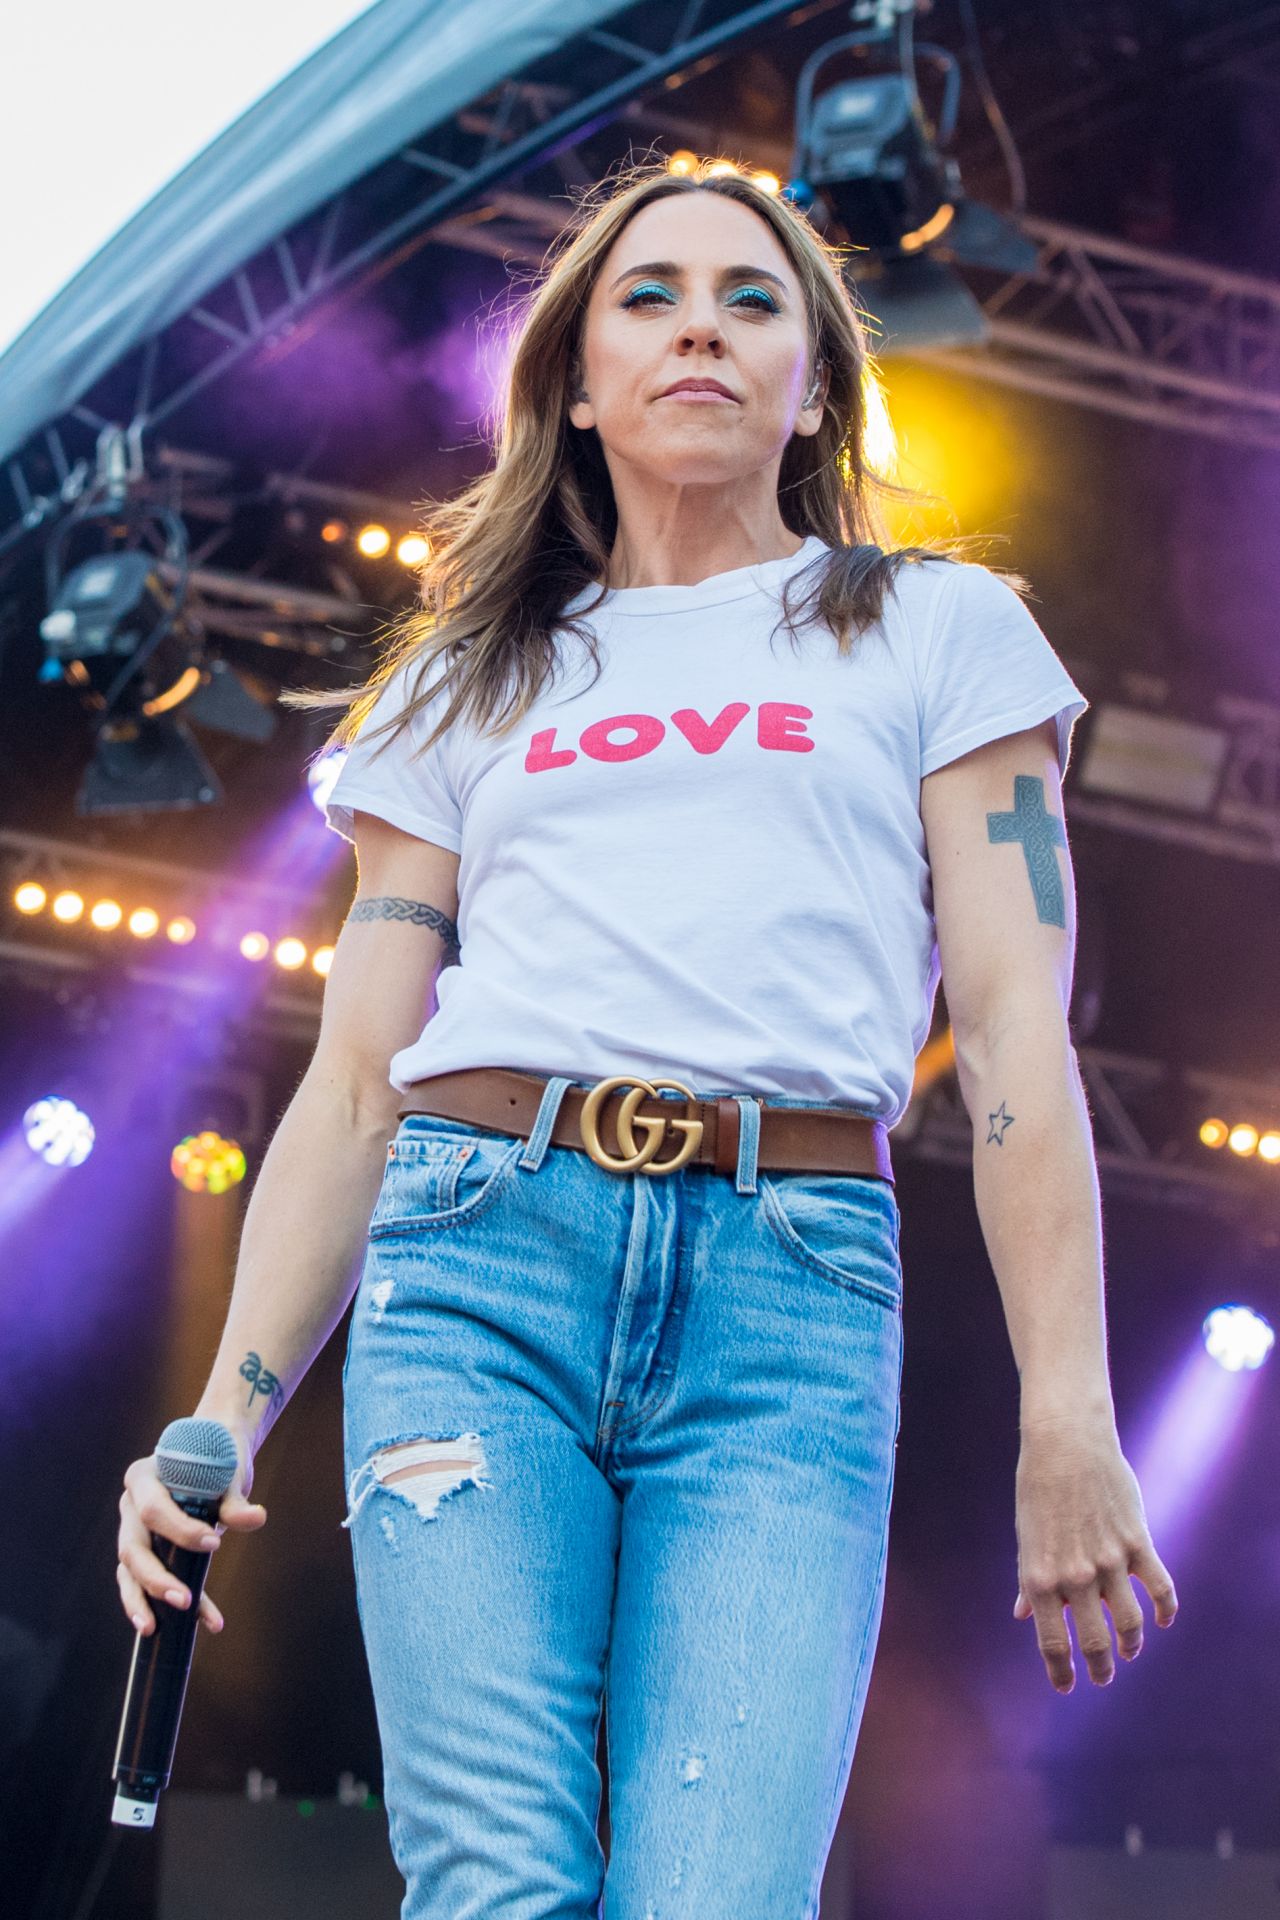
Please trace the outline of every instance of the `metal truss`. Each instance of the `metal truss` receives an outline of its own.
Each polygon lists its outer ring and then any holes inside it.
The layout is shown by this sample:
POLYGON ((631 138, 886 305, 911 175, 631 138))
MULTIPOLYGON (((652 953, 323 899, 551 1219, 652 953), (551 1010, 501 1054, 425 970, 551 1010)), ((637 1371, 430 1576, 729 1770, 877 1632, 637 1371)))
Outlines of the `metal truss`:
MULTIPOLYGON (((78 498, 93 481, 93 454, 76 448, 127 418, 132 431, 152 433, 250 352, 277 349, 344 284, 431 242, 538 265, 567 214, 563 201, 503 188, 501 182, 554 158, 566 180, 590 181, 573 142, 609 123, 628 123, 703 152, 738 153, 786 178, 792 156, 743 130, 713 126, 669 112, 680 83, 780 20, 798 26, 837 8, 838 0, 796 8, 793 0, 762 0, 747 8, 727 0, 688 0, 672 37, 655 30, 668 16, 643 1, 590 30, 423 135, 265 249, 134 353, 61 420, 50 423, 6 464, 5 479, 17 517, 0 534, 0 553, 78 498), (126 378, 134 390, 126 408, 115 400, 126 378)), ((979 352, 919 351, 930 364, 1117 415, 1268 450, 1280 448, 1280 285, 1023 214, 1016 222, 1039 249, 1034 270, 1001 280, 981 301, 991 334, 979 352)), ((1216 49, 1218 61, 1239 53, 1234 45, 1216 49)))
POLYGON ((1270 451, 1280 450, 1280 284, 1026 215, 1017 224, 1040 250, 1035 268, 1007 278, 980 302, 990 330, 987 346, 975 352, 917 349, 912 357, 980 380, 1039 393, 1111 414, 1270 451))
MULTIPOLYGON (((1111 1191, 1220 1213, 1227 1218, 1250 1217, 1261 1208, 1280 1212, 1280 1165, 1244 1162, 1228 1151, 1202 1148, 1194 1130, 1211 1112, 1231 1124, 1248 1119, 1261 1130, 1280 1125, 1280 1082, 1253 1081, 1081 1045, 1076 1050, 1089 1099, 1100 1182, 1111 1191)), ((199 1020, 205 1002, 216 1002, 219 1022, 242 1038, 312 1046, 318 1030, 322 994, 317 980, 304 992, 264 975, 241 1004, 228 1009, 218 960, 193 966, 185 948, 166 966, 160 956, 121 946, 96 948, 55 936, 10 908, 0 927, 0 977, 50 988, 65 1005, 82 995, 99 1015, 109 1007, 111 982, 122 981, 186 1001, 192 1019, 199 1020)), ((126 895, 140 886, 158 891, 172 908, 197 913, 203 898, 227 899, 228 883, 221 875, 31 835, 0 831, 0 866, 6 902, 21 881, 38 877, 45 886, 110 887, 126 895)), ((895 1149, 909 1157, 968 1166, 973 1156, 973 1134, 954 1071, 942 1071, 914 1098, 894 1134, 895 1149)), ((276 885, 246 881, 229 889, 251 900, 315 914, 317 900, 276 885)))

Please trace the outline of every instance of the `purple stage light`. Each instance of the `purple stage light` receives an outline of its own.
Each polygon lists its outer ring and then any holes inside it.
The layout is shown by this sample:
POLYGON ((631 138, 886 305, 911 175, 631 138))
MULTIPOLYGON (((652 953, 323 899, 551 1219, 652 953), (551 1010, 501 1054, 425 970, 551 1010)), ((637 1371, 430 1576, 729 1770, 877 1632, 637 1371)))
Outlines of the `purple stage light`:
POLYGON ((1205 1350, 1218 1365, 1230 1372, 1257 1369, 1268 1358, 1275 1344, 1274 1331, 1265 1317, 1240 1304, 1230 1304, 1216 1308, 1207 1315, 1203 1325, 1205 1350))

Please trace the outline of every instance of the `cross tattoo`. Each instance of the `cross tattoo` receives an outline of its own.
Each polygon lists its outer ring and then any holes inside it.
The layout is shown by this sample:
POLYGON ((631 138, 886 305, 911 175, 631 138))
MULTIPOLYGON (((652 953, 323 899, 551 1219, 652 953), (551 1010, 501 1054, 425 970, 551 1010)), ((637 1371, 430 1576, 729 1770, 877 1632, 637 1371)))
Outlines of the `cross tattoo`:
POLYGON ((1020 774, 1014 776, 1014 811, 987 813, 989 843, 1021 842, 1040 922, 1066 928, 1064 887, 1054 850, 1067 844, 1063 822, 1045 809, 1043 778, 1020 774))

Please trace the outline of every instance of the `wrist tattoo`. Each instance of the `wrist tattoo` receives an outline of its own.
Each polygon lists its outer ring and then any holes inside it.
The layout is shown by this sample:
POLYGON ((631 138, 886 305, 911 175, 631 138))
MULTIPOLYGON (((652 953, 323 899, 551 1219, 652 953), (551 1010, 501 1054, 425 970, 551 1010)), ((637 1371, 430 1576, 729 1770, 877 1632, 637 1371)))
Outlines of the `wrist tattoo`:
POLYGON ((251 1350, 239 1369, 239 1374, 250 1383, 248 1406, 251 1411, 255 1399, 259 1394, 266 1398, 272 1411, 277 1412, 283 1408, 285 1401, 283 1389, 277 1375, 262 1367, 260 1356, 251 1350))
POLYGON ((1001 1107, 995 1112, 988 1115, 990 1129, 986 1141, 987 1145, 994 1141, 999 1147, 1003 1145, 1004 1132, 1014 1123, 1015 1117, 1007 1113, 1006 1103, 1002 1100, 1001 1107))
POLYGON ((436 908, 424 902, 393 896, 374 896, 358 900, 351 909, 348 918, 351 922, 385 919, 430 927, 440 935, 445 951, 445 964, 450 964, 460 952, 456 923, 436 908))

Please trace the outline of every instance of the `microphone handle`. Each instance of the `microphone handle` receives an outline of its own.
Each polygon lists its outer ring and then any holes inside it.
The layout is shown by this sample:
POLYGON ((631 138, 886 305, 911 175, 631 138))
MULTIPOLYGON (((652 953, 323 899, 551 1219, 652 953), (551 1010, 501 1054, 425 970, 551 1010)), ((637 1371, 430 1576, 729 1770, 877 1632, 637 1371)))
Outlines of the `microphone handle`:
MULTIPOLYGON (((160 1561, 192 1594, 188 1608, 174 1607, 158 1595, 147 1595, 156 1619, 151 1635, 137 1631, 112 1772, 119 1788, 112 1817, 117 1824, 152 1827, 159 1794, 168 1784, 198 1624, 199 1604, 212 1553, 189 1548, 152 1532, 150 1545, 160 1561)), ((182 1512, 212 1525, 217 1520, 222 1496, 172 1495, 182 1512)))

